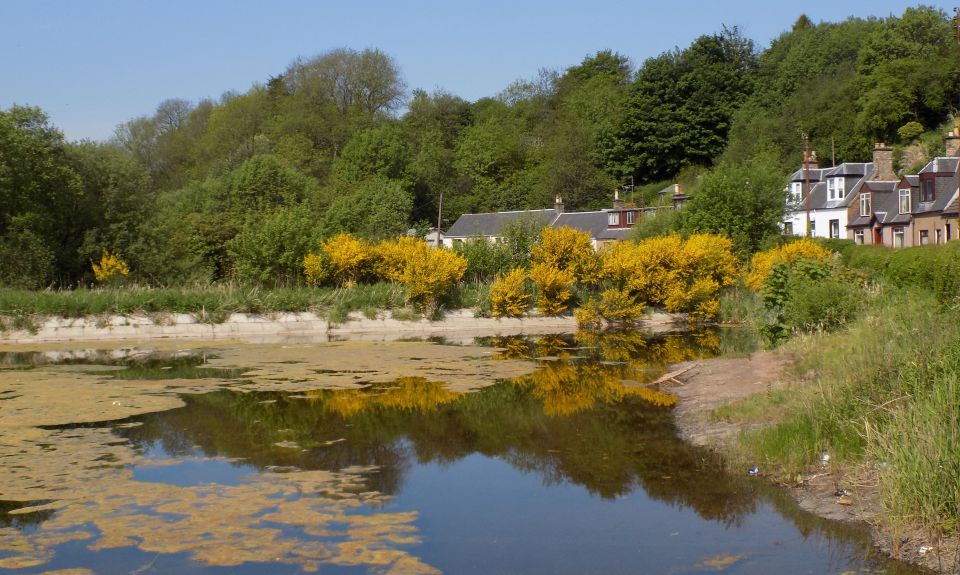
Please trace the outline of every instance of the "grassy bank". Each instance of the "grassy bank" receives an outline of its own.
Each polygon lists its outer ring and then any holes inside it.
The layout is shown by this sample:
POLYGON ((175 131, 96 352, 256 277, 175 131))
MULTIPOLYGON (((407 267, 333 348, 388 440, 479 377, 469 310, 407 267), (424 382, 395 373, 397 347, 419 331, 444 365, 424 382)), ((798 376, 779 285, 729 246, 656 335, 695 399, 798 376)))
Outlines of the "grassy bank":
MULTIPOLYGON (((87 316, 184 313, 193 315, 204 322, 221 323, 232 313, 264 314, 286 312, 312 312, 336 322, 344 321, 349 312, 359 311, 372 318, 381 310, 391 310, 395 316, 405 319, 420 319, 421 313, 407 306, 405 288, 400 284, 381 282, 376 284, 358 285, 347 288, 314 288, 310 287, 270 288, 232 284, 185 288, 150 289, 133 287, 47 291, 19 290, 0 288, 0 329, 31 329, 36 317, 78 318, 87 316)), ((457 285, 442 301, 442 309, 481 308, 486 295, 487 286, 471 283, 457 285)))
POLYGON ((842 331, 797 336, 782 347, 798 359, 795 367, 798 383, 784 390, 757 396, 715 412, 717 418, 738 422, 769 421, 769 427, 741 436, 742 455, 787 479, 818 464, 821 453, 830 453, 830 466, 877 483, 887 514, 888 528, 923 528, 935 534, 956 534, 960 528, 960 334, 956 314, 945 308, 931 289, 887 287, 870 299, 855 319, 842 331))

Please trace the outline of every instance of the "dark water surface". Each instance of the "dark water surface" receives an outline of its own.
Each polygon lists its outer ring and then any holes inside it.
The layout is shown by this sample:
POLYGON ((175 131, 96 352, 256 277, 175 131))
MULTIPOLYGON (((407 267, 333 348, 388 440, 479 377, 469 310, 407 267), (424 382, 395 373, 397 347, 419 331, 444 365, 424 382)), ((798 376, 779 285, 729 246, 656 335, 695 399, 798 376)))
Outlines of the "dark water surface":
MULTIPOLYGON (((315 504, 338 509, 324 531, 270 520, 271 511, 316 495, 304 489, 268 494, 262 508, 247 516, 293 540, 340 549, 338 559, 311 563, 251 561, 229 566, 212 566, 188 552, 154 552, 136 545, 90 551, 90 540, 60 544, 46 565, 0 571, 26 574, 81 566, 97 573, 297 573, 316 568, 322 573, 718 573, 917 573, 876 555, 864 530, 822 520, 799 510, 786 494, 747 474, 727 474, 716 455, 678 440, 671 412, 675 397, 639 384, 662 374, 664 365, 680 360, 750 350, 750 339, 737 332, 577 341, 567 337, 490 339, 482 342, 502 348, 504 357, 540 357, 541 367, 530 376, 464 394, 451 393, 441 385, 414 377, 358 390, 319 390, 301 394, 226 391, 184 396, 185 407, 132 418, 113 428, 142 458, 131 468, 132 480, 145 488, 158 484, 199 491, 209 497, 263 481, 311 471, 348 472, 358 480, 315 504), (363 544, 375 537, 378 556, 356 551, 356 560, 345 560, 346 540, 363 544), (373 524, 378 517, 405 517, 403 538, 373 524), (362 503, 337 508, 336 499, 349 500, 356 495, 362 503)), ((152 358, 120 363, 121 377, 163 378, 172 370, 187 378, 203 361, 152 358)), ((24 504, 0 502, 0 525, 36 532, 54 515, 50 512, 13 516, 6 512, 24 504)), ((155 507, 136 511, 154 516, 168 513, 171 529, 185 516, 155 507)), ((0 365, 20 365, 29 358, 0 358, 0 365)), ((239 371, 217 373, 216 378, 242 377, 239 371)), ((210 545, 224 545, 223 540, 211 535, 210 545)))

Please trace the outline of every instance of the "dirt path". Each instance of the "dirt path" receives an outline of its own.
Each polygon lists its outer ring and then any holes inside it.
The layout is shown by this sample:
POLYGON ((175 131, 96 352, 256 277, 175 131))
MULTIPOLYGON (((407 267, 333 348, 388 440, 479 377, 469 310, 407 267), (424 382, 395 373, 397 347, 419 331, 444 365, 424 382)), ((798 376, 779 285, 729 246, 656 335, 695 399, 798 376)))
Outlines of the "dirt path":
MULTIPOLYGON (((678 429, 685 441, 720 451, 729 449, 744 425, 713 420, 710 416, 717 407, 786 385, 791 357, 778 352, 760 351, 747 357, 719 358, 681 363, 670 367, 671 371, 687 370, 668 383, 672 392, 681 398, 674 412, 678 429)), ((960 540, 929 541, 920 534, 891 533, 878 527, 882 510, 874 474, 860 470, 848 473, 841 473, 830 468, 828 464, 803 475, 792 485, 786 485, 801 508, 824 518, 862 523, 868 526, 878 547, 892 557, 924 567, 938 573, 960 573, 960 540), (836 496, 840 489, 844 490, 844 496, 836 496)))

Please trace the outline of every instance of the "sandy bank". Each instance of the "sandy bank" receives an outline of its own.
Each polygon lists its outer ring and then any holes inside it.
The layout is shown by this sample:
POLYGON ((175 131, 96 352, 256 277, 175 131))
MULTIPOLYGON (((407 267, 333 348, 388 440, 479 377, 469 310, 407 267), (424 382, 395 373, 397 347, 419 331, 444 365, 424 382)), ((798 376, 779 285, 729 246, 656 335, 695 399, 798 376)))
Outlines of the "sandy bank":
MULTIPOLYGON (((450 311, 442 321, 394 319, 384 314, 373 320, 354 313, 347 322, 335 324, 313 313, 233 314, 223 323, 204 322, 189 314, 141 315, 74 318, 49 317, 35 322, 37 331, 9 330, 0 333, 0 344, 12 344, 78 341, 108 341, 172 339, 235 340, 270 342, 305 339, 316 342, 347 339, 388 340, 415 337, 442 337, 455 340, 487 335, 564 333, 576 331, 576 322, 573 316, 509 318, 476 318, 471 310, 450 311)), ((683 325, 682 316, 654 313, 644 320, 640 328, 651 331, 664 331, 676 329, 678 324, 683 325)))

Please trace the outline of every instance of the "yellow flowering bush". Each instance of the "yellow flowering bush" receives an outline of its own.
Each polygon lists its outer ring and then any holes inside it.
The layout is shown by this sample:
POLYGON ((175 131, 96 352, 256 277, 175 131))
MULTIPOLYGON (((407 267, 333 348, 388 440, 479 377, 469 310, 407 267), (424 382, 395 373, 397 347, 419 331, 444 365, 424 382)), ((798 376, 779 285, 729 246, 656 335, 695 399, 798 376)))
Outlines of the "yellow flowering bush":
POLYGON ((129 274, 129 270, 126 262, 115 253, 104 250, 98 263, 91 262, 93 272, 97 281, 104 284, 119 282, 129 274))
POLYGON ((415 249, 408 254, 400 280, 407 288, 407 300, 421 306, 429 313, 435 309, 440 298, 462 279, 467 267, 466 259, 454 252, 439 248, 430 247, 424 242, 420 242, 422 248, 415 249))
POLYGON ((316 286, 321 284, 327 278, 328 272, 328 265, 322 254, 309 253, 304 256, 303 265, 304 274, 307 282, 312 285, 316 286))
POLYGON ((636 322, 646 305, 661 306, 669 312, 689 312, 695 319, 712 319, 719 311, 719 292, 721 288, 731 285, 737 275, 737 262, 732 250, 732 242, 726 237, 710 234, 697 234, 684 241, 679 235, 652 237, 638 243, 620 242, 603 251, 601 276, 610 287, 592 309, 585 310, 577 317, 583 326, 607 323, 625 324, 636 322))
POLYGON ((562 270, 548 263, 538 263, 531 268, 529 276, 535 285, 537 290, 536 305, 539 311, 545 315, 551 316, 558 315, 567 310, 572 293, 571 288, 574 282, 574 275, 573 270, 569 269, 562 270))
POLYGON ((576 281, 586 285, 594 285, 599 281, 601 269, 600 259, 592 248, 589 232, 575 230, 569 227, 552 228, 548 227, 543 229, 538 243, 531 250, 533 264, 541 263, 548 264, 560 270, 572 270, 576 281))
POLYGON ((490 291, 492 314, 496 317, 521 317, 528 308, 530 297, 526 291, 525 286, 527 275, 525 269, 517 267, 506 274, 501 274, 491 286, 490 291))
POLYGON ((393 239, 383 240, 373 248, 376 262, 373 267, 377 275, 386 279, 397 282, 402 281, 402 277, 408 261, 416 254, 430 248, 423 239, 407 236, 400 236, 393 239))
POLYGON ((826 261, 832 256, 830 251, 807 237, 784 245, 756 253, 751 260, 750 272, 744 284, 758 292, 775 264, 782 263, 790 268, 796 260, 807 259, 818 261, 826 261))
POLYGON ((333 279, 339 286, 350 286, 356 284, 364 273, 368 272, 373 259, 373 252, 367 243, 346 233, 341 233, 323 242, 321 247, 328 260, 333 279))

